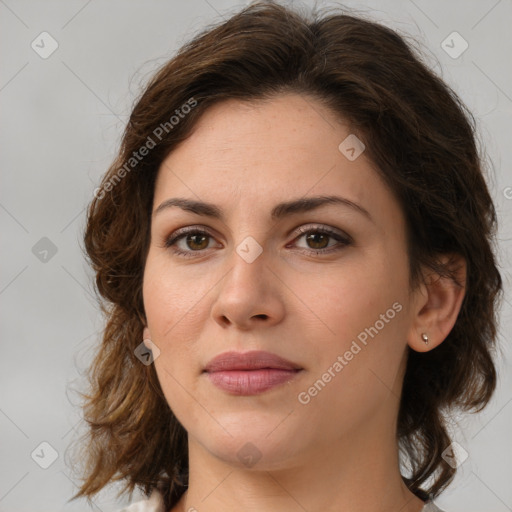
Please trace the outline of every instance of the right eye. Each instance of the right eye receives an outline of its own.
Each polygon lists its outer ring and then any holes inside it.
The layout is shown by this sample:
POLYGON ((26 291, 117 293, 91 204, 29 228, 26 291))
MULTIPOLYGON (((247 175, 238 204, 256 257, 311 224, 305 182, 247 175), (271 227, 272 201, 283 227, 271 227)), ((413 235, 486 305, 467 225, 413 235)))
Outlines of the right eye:
POLYGON ((210 243, 209 239, 213 238, 211 234, 204 230, 196 228, 185 228, 177 231, 170 236, 165 242, 165 247, 171 249, 172 252, 181 256, 188 257, 193 257, 195 253, 199 253, 209 248, 210 243))

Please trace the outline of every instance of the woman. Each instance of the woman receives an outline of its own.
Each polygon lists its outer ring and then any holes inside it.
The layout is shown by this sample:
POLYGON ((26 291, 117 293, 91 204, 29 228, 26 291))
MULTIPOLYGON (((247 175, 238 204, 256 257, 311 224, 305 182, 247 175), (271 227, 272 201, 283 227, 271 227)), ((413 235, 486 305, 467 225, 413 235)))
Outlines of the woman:
POLYGON ((196 37, 156 74, 134 108, 119 153, 90 204, 85 242, 107 318, 102 344, 90 372, 91 391, 83 407, 90 430, 83 446, 84 482, 76 496, 92 497, 110 482, 121 480, 131 492, 137 487, 152 499, 131 505, 129 511, 312 511, 423 512, 439 510, 432 501, 453 480, 458 462, 444 418, 449 407, 479 411, 489 402, 497 382, 492 353, 496 338, 496 314, 502 285, 492 248, 497 219, 475 145, 473 120, 454 93, 418 60, 397 33, 375 23, 339 13, 310 19, 282 6, 261 1, 196 37))

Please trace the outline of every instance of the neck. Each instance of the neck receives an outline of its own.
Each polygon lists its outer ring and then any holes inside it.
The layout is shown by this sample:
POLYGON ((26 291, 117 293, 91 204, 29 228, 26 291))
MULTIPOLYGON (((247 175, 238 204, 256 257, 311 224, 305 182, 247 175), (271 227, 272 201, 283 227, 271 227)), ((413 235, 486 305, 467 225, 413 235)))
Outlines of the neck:
MULTIPOLYGON (((229 512, 233 511, 262 512, 266 511, 295 512, 303 511, 314 512, 420 512, 425 504, 407 489, 400 474, 395 432, 395 425, 386 417, 376 423, 374 416, 371 421, 359 425, 351 433, 341 433, 336 443, 317 444, 308 450, 292 456, 286 462, 280 461, 278 466, 264 465, 262 460, 251 468, 241 468, 237 464, 214 455, 189 436, 189 488, 173 511, 229 512)), ((389 404, 381 410, 389 410, 389 404)))

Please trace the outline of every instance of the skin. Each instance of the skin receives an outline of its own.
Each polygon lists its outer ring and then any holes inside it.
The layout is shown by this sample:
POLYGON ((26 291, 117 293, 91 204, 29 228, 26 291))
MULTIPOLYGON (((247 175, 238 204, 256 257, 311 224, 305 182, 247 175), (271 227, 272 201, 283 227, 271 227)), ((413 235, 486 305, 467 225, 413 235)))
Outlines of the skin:
POLYGON ((407 489, 400 476, 395 430, 407 350, 428 351, 441 344, 455 323, 464 292, 447 281, 431 275, 415 291, 410 291, 404 217, 399 205, 364 153, 351 162, 337 148, 352 131, 314 98, 287 93, 264 102, 243 103, 232 99, 213 106, 203 114, 190 138, 181 143, 162 163, 156 180, 153 212, 165 199, 181 197, 213 203, 224 211, 224 221, 170 207, 152 216, 150 245, 144 275, 143 292, 147 323, 144 333, 161 351, 154 364, 167 402, 189 435, 190 487, 172 511, 273 511, 420 512, 424 503, 407 489), (304 369, 290 381, 257 396, 233 396, 215 387, 201 371, 211 358, 226 351, 267 350, 298 364, 304 369), (359 334, 382 317, 397 302, 403 308, 349 361, 307 404, 299 403, 298 394, 307 390, 348 350, 359 334), (304 197, 335 194, 349 199, 367 210, 372 219, 349 207, 334 204, 273 221, 269 212, 278 203, 304 197), (182 238, 177 247, 192 253, 190 259, 176 254, 164 243, 174 231, 189 225, 208 230, 210 238, 182 238), (353 239, 345 246, 328 236, 310 240, 296 229, 328 227, 353 239), (250 235, 264 251, 250 264, 235 250, 250 235), (253 466, 242 463, 237 454, 248 442, 259 459, 253 466), (431 338, 427 347, 420 337, 425 331, 431 338))

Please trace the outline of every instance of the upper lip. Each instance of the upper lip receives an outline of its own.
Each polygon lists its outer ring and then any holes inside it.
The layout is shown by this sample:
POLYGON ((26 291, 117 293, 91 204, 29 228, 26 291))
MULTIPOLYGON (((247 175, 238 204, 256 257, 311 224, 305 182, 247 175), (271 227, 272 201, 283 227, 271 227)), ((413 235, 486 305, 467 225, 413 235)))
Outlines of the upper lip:
POLYGON ((298 370, 302 369, 300 366, 277 355, 266 351, 252 351, 243 353, 239 352, 232 351, 225 352, 215 357, 205 366, 204 371, 209 372, 237 370, 277 369, 290 370, 298 370))

